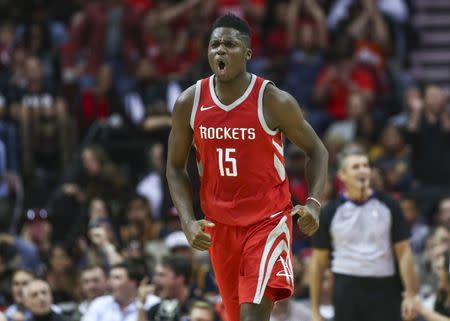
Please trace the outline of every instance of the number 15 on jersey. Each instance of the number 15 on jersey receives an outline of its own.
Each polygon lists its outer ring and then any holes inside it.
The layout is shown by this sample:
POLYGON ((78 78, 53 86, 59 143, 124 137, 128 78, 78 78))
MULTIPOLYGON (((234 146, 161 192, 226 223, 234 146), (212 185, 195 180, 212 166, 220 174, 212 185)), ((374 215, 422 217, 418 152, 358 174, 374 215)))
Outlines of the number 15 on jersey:
POLYGON ((221 176, 237 176, 237 169, 236 158, 231 156, 236 152, 235 148, 228 148, 224 149, 220 148, 217 148, 216 150, 218 154, 219 170, 221 176))

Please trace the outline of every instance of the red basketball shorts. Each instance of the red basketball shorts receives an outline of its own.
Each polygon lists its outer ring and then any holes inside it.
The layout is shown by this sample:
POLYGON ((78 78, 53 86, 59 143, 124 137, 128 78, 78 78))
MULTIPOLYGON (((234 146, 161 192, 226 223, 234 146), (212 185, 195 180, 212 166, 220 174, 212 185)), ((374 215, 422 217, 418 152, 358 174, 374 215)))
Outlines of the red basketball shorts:
POLYGON ((212 244, 209 251, 212 264, 219 289, 229 321, 239 321, 240 316, 239 312, 241 303, 254 303, 259 304, 264 296, 274 301, 280 300, 291 296, 293 292, 293 280, 292 255, 290 250, 292 230, 292 221, 289 209, 272 215, 266 220, 249 227, 237 227, 219 224, 215 222, 215 227, 207 229, 212 237, 212 244))

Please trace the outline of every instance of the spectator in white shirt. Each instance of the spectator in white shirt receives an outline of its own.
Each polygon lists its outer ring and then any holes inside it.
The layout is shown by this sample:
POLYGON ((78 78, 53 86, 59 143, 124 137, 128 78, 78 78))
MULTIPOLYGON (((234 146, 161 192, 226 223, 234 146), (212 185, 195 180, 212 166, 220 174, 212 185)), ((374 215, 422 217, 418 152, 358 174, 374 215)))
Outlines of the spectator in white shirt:
POLYGON ((139 284, 145 273, 133 262, 124 262, 115 265, 111 268, 109 278, 109 283, 111 291, 111 295, 102 296, 94 300, 89 307, 82 319, 84 321, 136 321, 138 316, 138 307, 137 292, 139 284))
POLYGON ((146 197, 147 198, 151 208, 152 218, 156 220, 161 218, 161 212, 165 195, 164 184, 165 177, 164 173, 165 171, 164 162, 165 164, 164 155, 164 148, 162 144, 157 143, 149 147, 148 154, 150 169, 148 173, 138 184, 136 190, 137 193, 146 197))
POLYGON ((80 283, 81 290, 84 300, 78 306, 72 318, 75 321, 80 320, 87 311, 91 303, 97 298, 106 294, 108 287, 107 276, 103 268, 99 265, 89 265, 81 271, 79 279, 80 283))

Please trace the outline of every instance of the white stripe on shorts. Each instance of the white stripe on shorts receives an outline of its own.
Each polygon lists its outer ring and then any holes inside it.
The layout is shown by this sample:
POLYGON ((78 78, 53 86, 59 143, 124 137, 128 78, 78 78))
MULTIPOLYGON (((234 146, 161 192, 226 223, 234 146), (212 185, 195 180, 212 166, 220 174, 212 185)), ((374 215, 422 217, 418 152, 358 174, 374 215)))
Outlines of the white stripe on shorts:
POLYGON ((273 267, 275 263, 283 251, 290 255, 290 234, 289 229, 286 223, 287 219, 287 216, 284 216, 280 221, 276 227, 272 230, 268 236, 263 252, 261 259, 259 270, 258 281, 253 303, 258 304, 260 303, 264 295, 267 284, 270 278, 273 267), (280 235, 285 234, 286 238, 281 239, 275 247, 272 253, 268 259, 270 251, 274 246, 274 243, 280 235), (266 263, 268 260, 267 269, 265 269, 266 263))

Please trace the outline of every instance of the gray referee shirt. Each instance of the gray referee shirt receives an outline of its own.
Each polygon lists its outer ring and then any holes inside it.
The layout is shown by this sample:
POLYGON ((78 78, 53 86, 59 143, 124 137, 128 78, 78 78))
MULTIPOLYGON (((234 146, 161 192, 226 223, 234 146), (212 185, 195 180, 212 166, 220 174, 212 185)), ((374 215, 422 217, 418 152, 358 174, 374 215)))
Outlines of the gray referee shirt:
POLYGON ((393 247, 395 243, 409 239, 409 232, 398 202, 383 193, 374 193, 368 200, 362 203, 356 203, 343 196, 336 200, 330 202, 321 210, 319 230, 312 236, 312 247, 330 250, 332 255, 331 266, 332 272, 351 276, 364 277, 387 277, 395 275, 395 256, 393 247))

